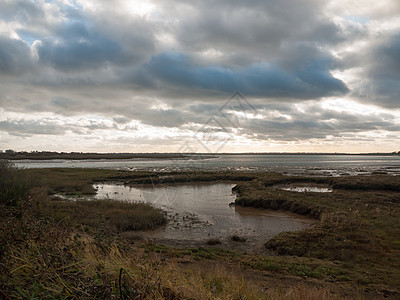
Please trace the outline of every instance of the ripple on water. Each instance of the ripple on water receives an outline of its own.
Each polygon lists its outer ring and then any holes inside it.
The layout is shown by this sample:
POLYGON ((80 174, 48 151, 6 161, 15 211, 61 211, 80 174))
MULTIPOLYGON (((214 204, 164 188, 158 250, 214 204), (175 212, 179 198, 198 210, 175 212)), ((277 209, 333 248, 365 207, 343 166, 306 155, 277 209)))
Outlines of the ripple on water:
POLYGON ((170 185, 130 187, 116 184, 105 183, 95 185, 97 192, 96 198, 102 199, 107 198, 116 200, 133 201, 141 201, 149 203, 166 211, 169 221, 165 227, 145 234, 153 239, 168 243, 187 246, 203 244, 210 239, 219 239, 223 244, 229 244, 233 247, 249 250, 249 246, 254 249, 261 249, 265 241, 284 231, 295 231, 304 229, 312 225, 315 221, 311 219, 287 212, 241 207, 228 205, 237 198, 232 192, 233 185, 228 183, 217 183, 213 184, 203 183, 178 184, 170 185), (232 235, 237 235, 246 239, 245 243, 231 242, 232 235))

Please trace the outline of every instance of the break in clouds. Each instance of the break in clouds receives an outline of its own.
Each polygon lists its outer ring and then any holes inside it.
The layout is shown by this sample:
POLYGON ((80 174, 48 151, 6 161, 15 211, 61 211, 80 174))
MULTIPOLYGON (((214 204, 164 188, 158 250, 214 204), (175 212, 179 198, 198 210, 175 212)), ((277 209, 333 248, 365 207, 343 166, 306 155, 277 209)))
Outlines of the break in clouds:
MULTIPOLYGON (((400 4, 397 0, 375 1, 364 0, 346 1, 294 0, 272 1, 132 1, 58 0, 52 1, 6 0, 0 3, 0 149, 117 152, 177 152, 181 144, 190 140, 237 90, 244 94, 257 112, 244 112, 240 106, 232 106, 226 115, 241 120, 235 125, 224 125, 223 132, 231 137, 229 146, 222 151, 315 151, 338 152, 395 151, 400 127, 400 4)), ((217 125, 210 130, 221 131, 217 125)))

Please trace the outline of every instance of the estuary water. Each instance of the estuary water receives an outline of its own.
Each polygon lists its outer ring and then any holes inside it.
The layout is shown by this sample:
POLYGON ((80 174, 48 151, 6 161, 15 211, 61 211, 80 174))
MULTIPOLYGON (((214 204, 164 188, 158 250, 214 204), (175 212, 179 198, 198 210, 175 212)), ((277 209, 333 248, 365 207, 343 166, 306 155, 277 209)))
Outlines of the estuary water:
MULTIPOLYGON (((203 183, 175 184, 155 186, 137 186, 133 187, 121 185, 114 183, 101 183, 93 185, 97 190, 96 199, 110 199, 121 201, 137 202, 138 201, 150 203, 154 206, 161 208, 168 216, 169 222, 165 227, 152 231, 143 232, 143 238, 152 239, 163 243, 182 246, 191 246, 206 245, 209 240, 218 240, 225 247, 248 251, 255 251, 264 249, 263 245, 267 240, 284 231, 295 231, 305 229, 314 224, 315 220, 288 212, 259 209, 229 205, 236 197, 232 192, 233 183, 203 183), (233 235, 242 238, 242 242, 232 240, 233 235)), ((135 231, 135 235, 140 234, 135 231)))
POLYGON ((344 175, 366 175, 374 173, 382 173, 394 175, 400 175, 400 156, 360 155, 318 155, 314 154, 306 155, 277 154, 265 155, 224 155, 192 155, 187 159, 132 159, 116 160, 112 159, 82 160, 19 160, 13 162, 20 168, 99 168, 129 170, 141 170, 161 172, 172 171, 195 170, 229 170, 252 171, 275 171, 293 175, 339 176, 344 175))

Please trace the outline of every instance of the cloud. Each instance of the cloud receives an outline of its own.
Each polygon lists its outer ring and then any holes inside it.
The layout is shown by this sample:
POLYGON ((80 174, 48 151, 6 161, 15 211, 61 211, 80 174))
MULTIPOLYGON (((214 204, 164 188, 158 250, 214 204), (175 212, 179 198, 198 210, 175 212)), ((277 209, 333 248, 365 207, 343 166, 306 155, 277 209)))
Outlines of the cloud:
POLYGON ((164 17, 172 15, 179 21, 168 23, 168 30, 174 35, 176 42, 176 47, 180 52, 193 54, 206 61, 212 59, 215 64, 222 63, 242 66, 266 61, 271 62, 283 56, 281 52, 284 47, 296 47, 299 41, 317 49, 321 47, 331 47, 345 42, 360 34, 359 28, 345 24, 337 24, 330 15, 324 13, 325 5, 323 1, 305 1, 286 0, 282 1, 248 1, 244 2, 236 1, 203 1, 199 2, 167 1, 163 2, 164 17), (216 54, 210 58, 210 53, 216 54))
MULTIPOLYGON (((52 36, 42 39, 38 52, 40 59, 40 63, 49 64, 56 69, 65 72, 78 72, 86 70, 96 70, 103 67, 117 67, 135 63, 145 57, 153 49, 152 35, 141 26, 130 28, 124 28, 125 24, 122 22, 116 27, 106 29, 90 16, 88 15, 77 14, 74 18, 70 18, 58 26, 52 36), (123 32, 123 36, 117 32, 119 31, 123 32)), ((118 24, 111 24, 115 26, 118 24)))
POLYGON ((0 3, 0 17, 4 20, 9 22, 12 21, 17 21, 27 23, 34 23, 45 17, 43 11, 40 6, 35 4, 33 1, 15 0, 5 0, 0 3))
MULTIPOLYGON (((161 129, 175 133, 191 135, 214 114, 235 91, 241 91, 261 114, 244 122, 240 132, 235 128, 226 128, 236 136, 263 142, 273 139, 284 141, 313 139, 328 140, 330 136, 345 139, 347 134, 354 135, 381 131, 395 135, 399 125, 398 118, 400 86, 400 26, 398 1, 385 0, 381 2, 363 0, 347 1, 291 0, 274 1, 270 0, 224 0, 218 1, 144 0, 140 2, 84 0, 68 1, 7 0, 0 2, 0 106, 5 115, 14 112, 23 115, 39 115, 49 113, 64 122, 62 126, 45 118, 30 120, 23 118, 2 119, 0 129, 11 134, 25 136, 62 136, 72 133, 81 138, 94 132, 104 135, 106 130, 117 134, 146 127, 149 138, 155 138, 161 129), (329 99, 350 109, 339 112, 324 106, 329 99), (93 116, 105 122, 79 122, 79 116, 93 116), (351 99, 363 104, 358 111, 353 109, 354 104, 351 99)), ((233 117, 241 114, 233 111, 228 113, 233 117)))
MULTIPOLYGON (((111 5, 88 1, 80 7, 58 3, 49 3, 17 2, 10 6, 7 16, 13 12, 21 12, 13 19, 20 22, 18 31, 21 35, 37 39, 34 46, 38 56, 38 72, 27 81, 50 88, 62 85, 76 88, 83 85, 99 86, 112 84, 125 90, 139 89, 159 95, 163 93, 175 98, 181 93, 183 97, 200 98, 207 94, 225 97, 237 89, 250 96, 275 97, 308 99, 347 93, 347 86, 329 72, 335 68, 332 55, 317 46, 328 38, 338 41, 342 29, 326 18, 310 18, 320 6, 314 1, 306 1, 297 12, 284 9, 272 1, 265 2, 253 1, 251 7, 239 2, 218 2, 217 7, 210 9, 210 3, 190 3, 177 2, 159 3, 154 18, 146 18, 130 15, 120 10, 122 3, 111 5), (206 49, 212 46, 231 58, 218 60, 199 57, 197 49, 206 49), (176 48, 181 48, 183 52, 163 49, 158 36, 166 32, 176 37, 176 48), (253 56, 255 50, 258 54, 241 66, 222 64, 235 60, 253 56), (40 24, 50 28, 44 36, 38 29, 40 24), (34 7, 32 15, 27 14, 29 6, 34 7), (51 15, 59 16, 60 21, 54 22, 51 15), (300 36, 302 43, 297 42, 296 31, 300 36), (170 21, 174 19, 179 20, 179 26, 170 21), (172 3, 183 9, 178 11, 172 3), (268 47, 276 49, 269 53, 268 47), (223 11, 222 17, 217 11, 223 11)), ((288 5, 295 5, 293 0, 286 0, 288 5)), ((16 59, 24 54, 16 52, 16 59)))
POLYGON ((304 61, 298 68, 291 71, 287 71, 275 65, 265 64, 254 65, 242 70, 234 70, 226 67, 216 66, 200 66, 188 57, 180 53, 172 52, 167 52, 153 57, 149 64, 144 65, 144 70, 156 81, 164 85, 160 88, 167 89, 170 87, 180 87, 184 89, 191 89, 203 91, 221 91, 229 94, 238 89, 249 96, 300 98, 307 99, 346 93, 348 90, 345 84, 332 76, 329 69, 331 58, 327 57, 323 58, 314 57, 304 61))
POLYGON ((0 75, 19 76, 30 70, 33 66, 31 51, 27 44, 21 40, 4 37, 0 36, 0 75))
POLYGON ((0 121, 0 130, 8 132, 10 135, 21 136, 44 135, 63 135, 66 131, 66 129, 62 127, 55 124, 51 124, 45 123, 39 121, 27 120, 7 120, 3 121, 0 121))
POLYGON ((117 59, 121 52, 119 45, 104 37, 100 34, 87 28, 84 24, 80 23, 71 24, 66 28, 62 28, 65 32, 62 39, 49 39, 43 40, 38 48, 38 52, 40 60, 39 62, 45 64, 49 64, 54 68, 61 71, 72 71, 77 72, 88 69, 94 70, 103 67, 108 63, 117 59))
POLYGON ((28 137, 40 135, 57 135, 61 136, 66 135, 69 131, 75 134, 84 136, 90 133, 95 132, 110 130, 124 131, 137 129, 128 122, 119 127, 120 124, 115 121, 107 119, 101 119, 90 117, 55 117, 33 116, 23 115, 23 117, 17 118, 15 116, 6 118, 0 121, 0 131, 4 131, 11 135, 24 137, 28 137))
POLYGON ((306 108, 300 109, 293 107, 281 110, 277 104, 258 109, 262 117, 253 119, 243 120, 245 124, 243 134, 250 138, 257 140, 262 139, 280 141, 302 141, 310 139, 319 139, 323 140, 332 137, 341 138, 347 136, 354 136, 370 132, 377 132, 382 130, 397 133, 400 129, 400 124, 396 123, 397 115, 385 114, 365 115, 355 111, 351 112, 342 112, 322 107, 317 103, 311 101, 306 108))
POLYGON ((363 72, 364 73, 359 75, 363 77, 359 84, 357 84, 353 92, 360 101, 370 103, 387 108, 400 108, 400 103, 399 99, 400 91, 400 64, 399 60, 400 54, 400 32, 399 32, 380 42, 369 49, 362 58, 359 59, 359 63, 365 65, 363 72))

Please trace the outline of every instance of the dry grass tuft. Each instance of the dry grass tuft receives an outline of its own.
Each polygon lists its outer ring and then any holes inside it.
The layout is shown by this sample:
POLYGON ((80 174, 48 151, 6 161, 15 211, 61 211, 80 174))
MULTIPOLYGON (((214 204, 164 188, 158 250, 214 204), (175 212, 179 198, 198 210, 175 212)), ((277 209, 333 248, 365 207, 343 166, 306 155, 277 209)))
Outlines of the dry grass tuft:
POLYGON ((77 201, 51 200, 41 200, 34 203, 37 215, 44 217, 49 217, 58 222, 64 221, 76 226, 88 226, 91 228, 99 228, 113 232, 119 232, 131 230, 146 230, 155 228, 166 223, 166 219, 164 213, 159 209, 155 208, 149 204, 140 202, 134 203, 109 200, 77 201))

